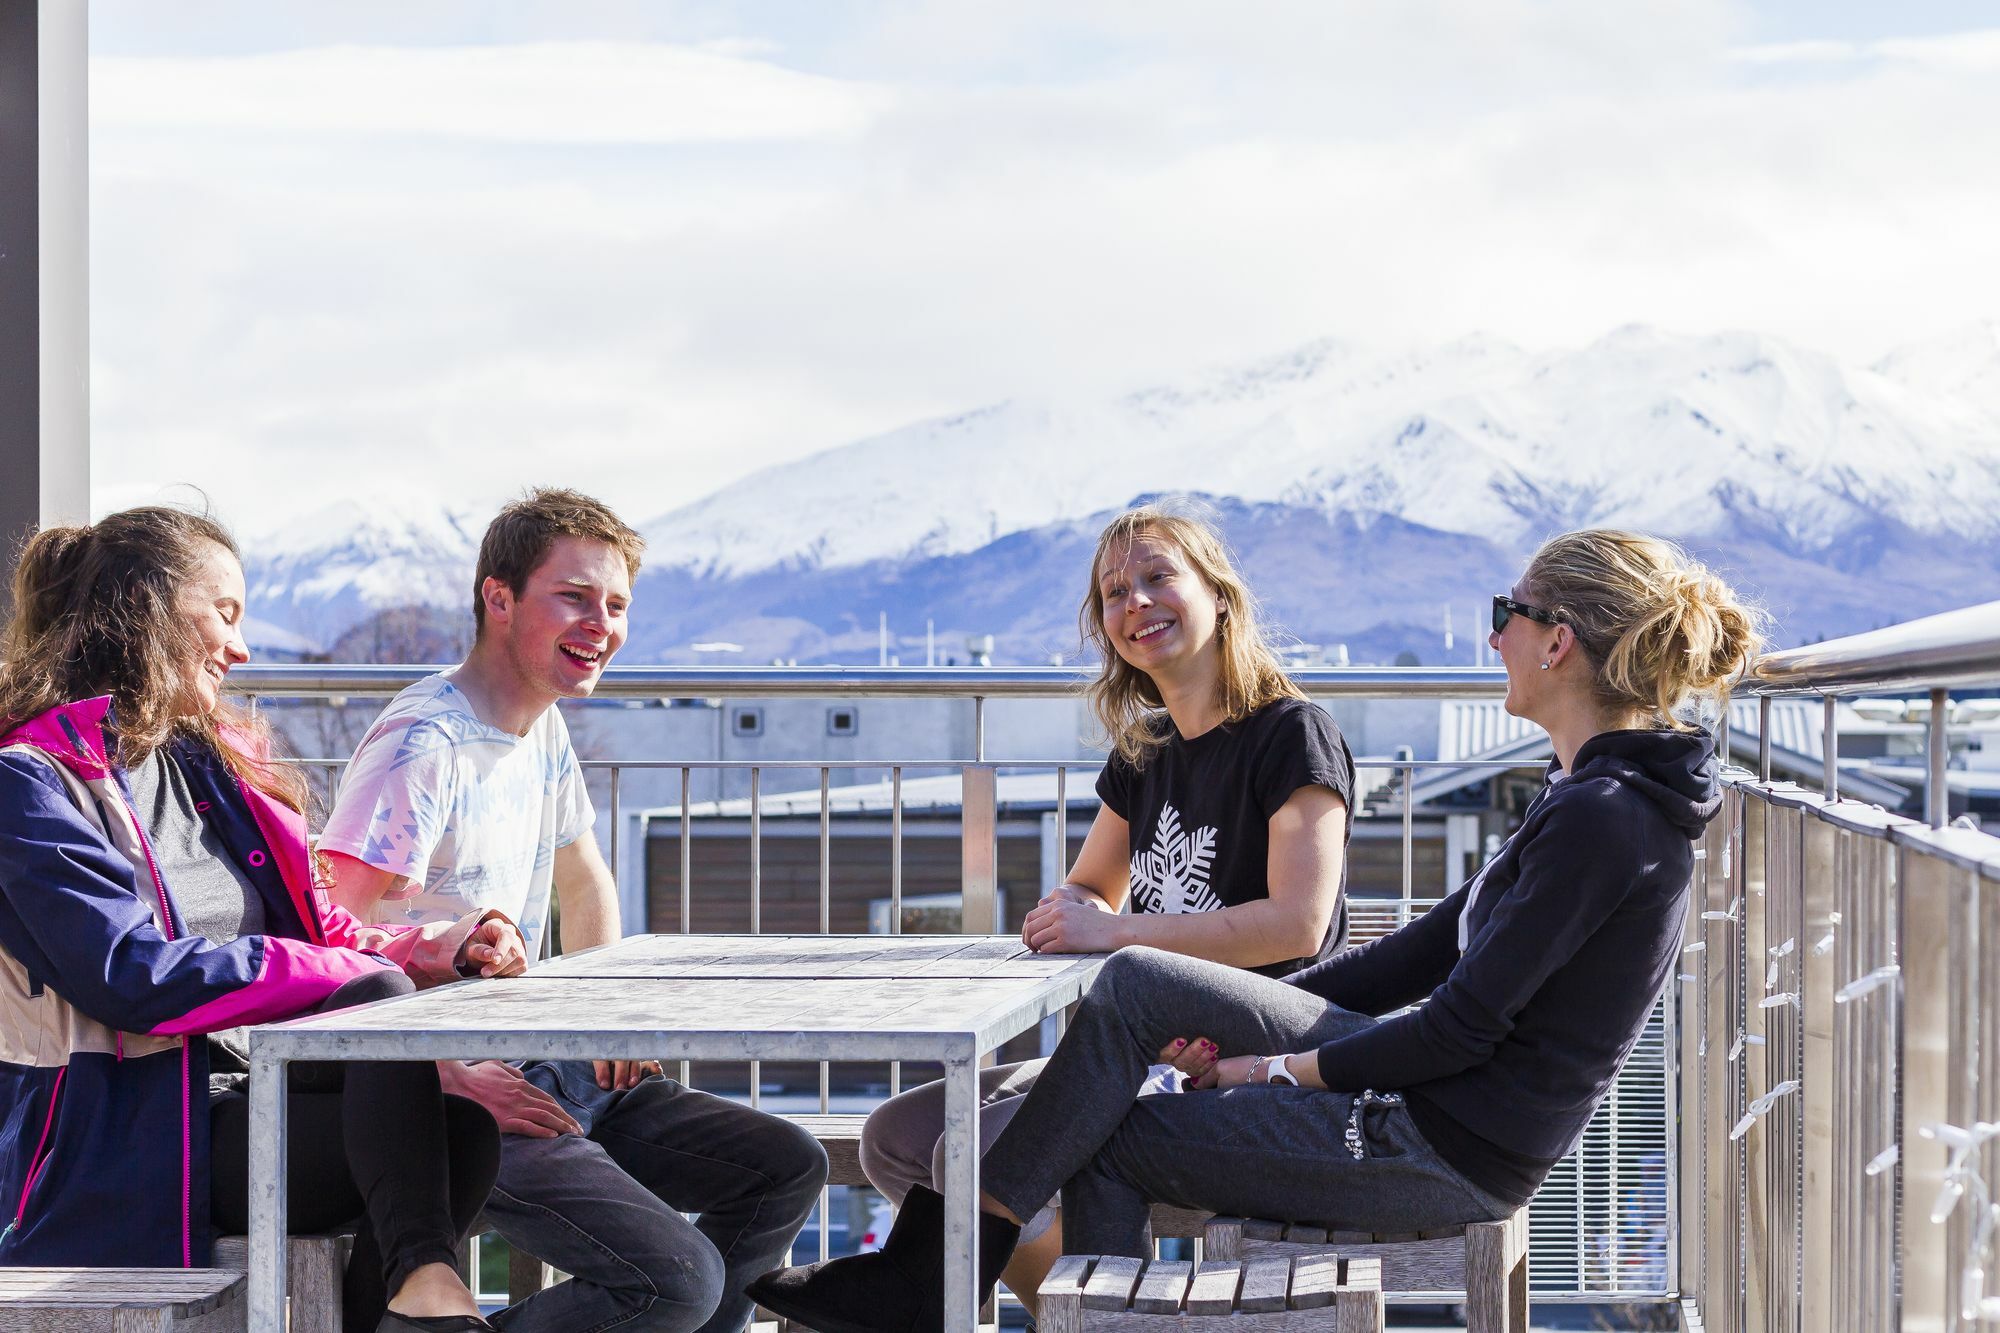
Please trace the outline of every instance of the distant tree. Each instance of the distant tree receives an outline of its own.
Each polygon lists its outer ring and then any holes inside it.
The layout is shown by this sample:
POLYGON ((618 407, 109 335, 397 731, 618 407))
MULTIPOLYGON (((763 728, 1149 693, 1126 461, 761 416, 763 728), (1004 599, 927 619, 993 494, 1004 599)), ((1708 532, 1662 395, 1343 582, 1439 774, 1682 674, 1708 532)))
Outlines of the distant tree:
POLYGON ((344 631, 330 647, 329 656, 333 662, 421 665, 454 663, 464 658, 471 645, 471 619, 461 607, 449 610, 423 605, 409 605, 382 610, 344 631))

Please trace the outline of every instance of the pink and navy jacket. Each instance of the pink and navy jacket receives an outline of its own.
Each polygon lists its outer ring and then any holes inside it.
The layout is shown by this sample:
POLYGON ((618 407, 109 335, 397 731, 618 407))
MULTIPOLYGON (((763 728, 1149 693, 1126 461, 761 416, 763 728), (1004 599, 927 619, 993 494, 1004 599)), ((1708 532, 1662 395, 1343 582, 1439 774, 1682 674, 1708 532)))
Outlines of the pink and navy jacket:
POLYGON ((380 968, 400 968, 422 985, 452 979, 455 953, 481 916, 411 930, 363 926, 314 884, 303 817, 245 783, 207 746, 176 741, 172 751, 232 861, 261 895, 273 933, 218 944, 188 933, 135 814, 126 776, 108 757, 106 697, 59 707, 0 738, 0 1210, 0 1265, 206 1267, 210 1256, 207 1032, 293 1017, 323 1002, 344 983, 380 968))

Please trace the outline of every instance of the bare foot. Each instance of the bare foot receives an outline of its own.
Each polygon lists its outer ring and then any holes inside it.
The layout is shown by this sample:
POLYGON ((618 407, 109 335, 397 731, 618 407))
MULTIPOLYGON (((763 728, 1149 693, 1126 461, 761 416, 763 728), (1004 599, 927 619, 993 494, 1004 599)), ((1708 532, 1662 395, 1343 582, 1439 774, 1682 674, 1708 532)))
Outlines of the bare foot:
POLYGON ((453 1266, 434 1261, 415 1269, 388 1301, 388 1308, 396 1313, 424 1317, 463 1315, 479 1317, 481 1313, 478 1304, 453 1266))
POLYGON ((1062 1239, 1059 1215, 1058 1220, 1032 1241, 1018 1245, 1000 1278, 1033 1317, 1039 1318, 1038 1289, 1062 1251, 1062 1239))

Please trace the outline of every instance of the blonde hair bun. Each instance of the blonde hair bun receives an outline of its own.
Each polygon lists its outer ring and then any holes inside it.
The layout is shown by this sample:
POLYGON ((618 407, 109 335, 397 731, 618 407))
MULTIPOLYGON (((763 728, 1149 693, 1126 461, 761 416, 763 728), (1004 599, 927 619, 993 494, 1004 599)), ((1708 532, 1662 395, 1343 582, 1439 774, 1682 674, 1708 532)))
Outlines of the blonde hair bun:
POLYGON ((1725 706, 1731 686, 1745 675, 1764 641, 1765 613, 1737 596, 1722 579, 1674 543, 1648 535, 1609 529, 1588 529, 1562 534, 1545 542, 1530 561, 1523 583, 1531 598, 1571 628, 1596 673, 1596 690, 1606 706, 1649 712, 1668 725, 1683 726, 1682 715, 1692 701, 1708 697, 1725 706))

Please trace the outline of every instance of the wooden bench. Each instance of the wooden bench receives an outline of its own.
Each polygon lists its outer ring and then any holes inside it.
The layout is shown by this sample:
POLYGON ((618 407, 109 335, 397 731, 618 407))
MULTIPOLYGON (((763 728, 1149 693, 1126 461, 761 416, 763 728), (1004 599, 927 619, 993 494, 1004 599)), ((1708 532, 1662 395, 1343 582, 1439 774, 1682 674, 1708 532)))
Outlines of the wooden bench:
POLYGON ((170 1330, 242 1328, 246 1310, 244 1273, 230 1269, 0 1268, 0 1331, 7 1333, 165 1333, 170 1330))
POLYGON ((1329 1333, 1381 1333, 1385 1317, 1379 1263, 1372 1259, 1350 1259, 1328 1252, 1233 1261, 1204 1261, 1198 1272, 1187 1262, 1069 1255, 1059 1260, 1039 1289, 1039 1326, 1044 1333, 1169 1333, 1198 1328, 1219 1333, 1288 1333, 1325 1329, 1329 1333))
MULTIPOLYGON (((353 1238, 350 1233, 298 1234, 287 1238, 287 1304, 289 1333, 340 1333, 343 1321, 342 1293, 346 1259, 353 1238)), ((223 1236, 216 1241, 212 1262, 217 1268, 248 1272, 247 1237, 223 1236)))
POLYGON ((1215 1217, 1208 1222, 1204 1237, 1204 1255, 1219 1260, 1246 1260, 1334 1252, 1345 1258, 1378 1260, 1383 1290, 1395 1293, 1465 1292, 1468 1333, 1525 1333, 1528 1328, 1528 1211, 1525 1207, 1506 1219, 1407 1235, 1353 1232, 1255 1219, 1215 1217))

